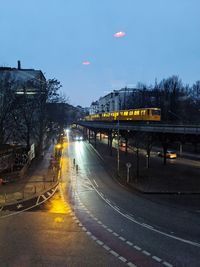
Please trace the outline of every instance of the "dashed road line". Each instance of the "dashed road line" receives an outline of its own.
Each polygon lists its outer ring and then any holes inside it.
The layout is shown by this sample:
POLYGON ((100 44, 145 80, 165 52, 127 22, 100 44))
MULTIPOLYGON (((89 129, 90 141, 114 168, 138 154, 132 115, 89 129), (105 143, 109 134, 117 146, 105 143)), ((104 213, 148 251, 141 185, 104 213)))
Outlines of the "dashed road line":
POLYGON ((100 245, 103 245, 104 243, 102 241, 98 240, 95 241, 100 245))
POLYGON ((119 239, 123 241, 127 240, 124 238, 125 237, 119 236, 119 239))
POLYGON ((164 265, 168 267, 173 267, 173 265, 165 261, 164 260, 163 265, 164 265))
POLYGON ((129 262, 126 264, 130 267, 138 267, 136 265, 131 262, 129 262))
POLYGON ((152 256, 152 259, 156 260, 157 262, 161 262, 163 260, 161 259, 160 258, 156 256, 152 256))
MULTIPOLYGON (((133 246, 133 245, 133 243, 127 240, 126 242, 126 239, 115 232, 113 232, 113 230, 109 228, 104 224, 96 217, 86 208, 85 208, 87 212, 90 216, 91 217, 99 223, 103 228, 107 229, 107 231, 111 233, 118 238, 123 241, 130 246, 132 246, 136 249, 137 250, 142 252, 145 256, 149 256, 152 254, 145 250, 142 250, 139 246, 135 245, 133 246)), ((127 259, 126 259, 120 255, 115 251, 114 251, 109 247, 102 242, 102 241, 98 239, 90 232, 84 227, 81 228, 85 231, 86 231, 87 235, 88 235, 98 244, 108 251, 113 255, 123 262, 127 262, 127 259)), ((161 262, 162 260, 162 259, 156 256, 152 256, 152 260, 153 259, 158 262, 161 262)), ((173 265, 165 261, 162 263, 167 267, 173 267, 173 265)), ((136 265, 131 262, 129 262, 126 264, 130 267, 137 267, 136 265)), ((147 224, 143 224, 144 226, 148 228, 152 228, 151 226, 147 224)), ((80 199, 79 198, 80 203, 85 207, 82 203, 80 199)), ((116 205, 115 208, 115 209, 119 209, 116 205)), ((79 222, 79 226, 82 226, 81 222, 80 224, 79 222)), ((72 217, 76 218, 75 216, 72 217)))
POLYGON ((122 262, 126 263, 124 262, 127 262, 127 259, 121 256, 119 258, 122 262))
POLYGON ((115 232, 113 232, 113 236, 114 235, 118 237, 120 235, 115 232))
POLYGON ((115 208, 108 199, 102 196, 102 193, 97 190, 92 183, 91 183, 93 187, 97 194, 101 196, 104 201, 112 208, 115 210, 124 217, 130 220, 136 224, 146 228, 161 235, 165 236, 169 238, 171 238, 175 240, 198 247, 200 247, 200 243, 195 242, 185 239, 179 237, 175 235, 169 234, 167 233, 154 228, 152 226, 148 225, 145 224, 140 222, 133 217, 129 216, 129 215, 127 216, 126 214, 115 208))
POLYGON ((150 256, 152 254, 144 250, 141 252, 147 256, 150 256))
POLYGON ((143 250, 139 247, 135 245, 134 244, 134 248, 139 251, 143 250))
POLYGON ((119 255, 116 251, 110 250, 109 252, 116 257, 120 256, 119 255))
POLYGON ((129 241, 126 241, 127 244, 131 246, 133 246, 133 243, 129 241))
POLYGON ((106 249, 108 252, 110 249, 111 248, 106 245, 103 245, 104 249, 106 249))
POLYGON ((97 238, 93 235, 90 237, 94 240, 97 240, 97 238))

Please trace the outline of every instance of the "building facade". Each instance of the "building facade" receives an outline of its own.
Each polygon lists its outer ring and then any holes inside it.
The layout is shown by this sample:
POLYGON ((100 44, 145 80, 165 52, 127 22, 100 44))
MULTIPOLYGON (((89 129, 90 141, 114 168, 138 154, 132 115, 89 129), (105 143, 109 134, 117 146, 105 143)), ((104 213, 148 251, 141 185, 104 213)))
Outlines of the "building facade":
POLYGON ((131 95, 132 96, 136 91, 137 93, 137 89, 133 88, 128 88, 126 87, 119 90, 115 90, 112 92, 102 97, 100 97, 98 101, 92 102, 92 103, 90 107, 90 114, 94 114, 99 113, 114 111, 127 109, 127 103, 130 96, 131 95))
POLYGON ((22 69, 20 61, 18 61, 18 68, 0 67, 0 129, 0 143, 13 144, 11 143, 26 144, 28 148, 32 142, 36 143, 39 139, 38 135, 40 124, 42 110, 46 104, 46 80, 44 75, 41 70, 27 69, 22 69))

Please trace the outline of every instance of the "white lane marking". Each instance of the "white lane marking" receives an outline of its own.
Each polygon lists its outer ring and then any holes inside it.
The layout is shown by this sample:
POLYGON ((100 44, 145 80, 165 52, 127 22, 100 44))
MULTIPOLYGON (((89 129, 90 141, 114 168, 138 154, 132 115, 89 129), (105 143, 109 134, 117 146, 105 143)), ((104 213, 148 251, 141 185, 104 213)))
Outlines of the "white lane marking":
POLYGON ((118 253, 112 250, 109 251, 109 252, 116 257, 120 256, 119 255, 118 253))
POLYGON ((121 256, 119 258, 122 262, 126 262, 127 260, 127 259, 121 256))
POLYGON ((45 200, 48 198, 43 194, 43 195, 40 196, 45 200))
POLYGON ((85 231, 86 231, 88 230, 84 227, 81 228, 85 231))
POLYGON ((108 230, 111 234, 113 231, 113 230, 109 228, 107 228, 107 232, 108 230))
POLYGON ((100 221, 98 221, 98 224, 102 225, 102 222, 100 221))
POLYGON ((111 248, 106 245, 102 246, 108 251, 111 250, 109 249, 111 248))
POLYGON ((102 241, 98 240, 95 241, 100 245, 103 245, 104 243, 102 241))
POLYGON ((94 178, 93 180, 95 184, 97 188, 98 187, 99 187, 96 181, 95 180, 94 178))
POLYGON ((143 223, 141 224, 147 228, 152 229, 153 229, 153 226, 143 223))
POLYGON ((106 202, 110 204, 111 204, 110 200, 106 199, 106 202))
MULTIPOLYGON (((104 160, 103 158, 98 151, 94 149, 94 148, 90 143, 90 146, 94 151, 101 159, 103 162, 104 160)), ((87 145, 89 145, 88 143, 87 145)))
POLYGON ((94 240, 97 240, 97 238, 93 235, 90 237, 94 240))
POLYGON ((138 267, 136 265, 131 262, 130 262, 126 264, 130 267, 138 267))
POLYGON ((23 207, 23 205, 22 204, 18 204, 17 207, 17 209, 19 209, 23 207))
POLYGON ((174 235, 170 234, 167 233, 154 228, 152 228, 149 224, 148 226, 138 221, 132 217, 128 216, 115 208, 107 199, 100 195, 100 192, 95 188, 93 184, 92 185, 97 194, 99 194, 102 198, 107 204, 121 215, 126 218, 130 220, 136 224, 141 226, 154 232, 172 239, 177 240, 184 243, 198 247, 200 247, 200 243, 195 242, 182 238, 179 237, 174 235))
POLYGON ((119 239, 123 241, 127 240, 124 238, 125 237, 119 236, 119 239))
POLYGON ((38 196, 36 203, 36 205, 38 205, 40 198, 40 196, 38 196))
POLYGON ((119 211, 120 211, 119 207, 115 206, 114 207, 115 209, 119 211))
POLYGON ((88 234, 86 235, 91 235, 91 232, 89 231, 85 232, 88 234))
POLYGON ((164 265, 168 267, 173 267, 173 265, 165 261, 164 260, 163 265, 164 265))
POLYGON ((147 256, 150 256, 152 254, 144 250, 141 252, 147 256))
POLYGON ((118 236, 120 235, 118 234, 114 232, 113 231, 113 235, 118 236))
POLYGON ((160 258, 156 256, 152 256, 152 258, 158 262, 161 262, 163 260, 161 259, 160 258))
POLYGON ((51 196, 50 196, 45 200, 43 200, 39 203, 36 202, 36 204, 30 207, 23 209, 23 210, 8 214, 0 217, 0 219, 8 217, 19 214, 23 212, 34 208, 38 206, 39 205, 40 205, 45 202, 51 197, 54 195, 58 188, 58 185, 56 185, 56 186, 53 190, 52 188, 52 192, 51 196))
POLYGON ((129 241, 126 241, 127 244, 131 246, 133 246, 133 243, 129 241))
POLYGON ((135 245, 134 248, 139 251, 141 251, 141 248, 135 245))

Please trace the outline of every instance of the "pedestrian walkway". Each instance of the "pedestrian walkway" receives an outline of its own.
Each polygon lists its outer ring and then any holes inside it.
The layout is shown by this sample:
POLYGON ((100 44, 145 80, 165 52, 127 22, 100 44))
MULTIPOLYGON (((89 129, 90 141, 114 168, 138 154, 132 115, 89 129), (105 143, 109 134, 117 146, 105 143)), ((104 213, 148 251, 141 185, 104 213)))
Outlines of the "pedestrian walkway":
POLYGON ((0 185, 0 205, 6 205, 20 201, 26 200, 26 199, 34 197, 44 191, 56 184, 57 178, 57 172, 55 169, 49 168, 50 166, 51 155, 53 154, 54 150, 54 144, 51 144, 45 152, 43 158, 39 159, 35 159, 30 166, 24 178, 14 182, 3 185, 0 185))

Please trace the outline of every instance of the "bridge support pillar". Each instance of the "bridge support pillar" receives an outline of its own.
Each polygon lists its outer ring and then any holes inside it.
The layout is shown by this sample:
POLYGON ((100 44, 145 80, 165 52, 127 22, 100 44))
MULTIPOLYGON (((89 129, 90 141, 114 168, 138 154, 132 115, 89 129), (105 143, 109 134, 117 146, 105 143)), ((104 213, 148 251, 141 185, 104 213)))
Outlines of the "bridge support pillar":
POLYGON ((125 152, 127 156, 128 150, 128 138, 126 136, 125 141, 125 152))
POLYGON ((168 143, 166 142, 164 143, 163 144, 163 155, 164 155, 163 159, 163 163, 165 166, 167 162, 166 158, 167 160, 166 156, 168 145, 168 143))
POLYGON ((97 132, 95 130, 94 135, 94 146, 96 150, 96 142, 97 132))
POLYGON ((89 132, 88 136, 89 144, 91 140, 91 132, 89 128, 89 132))
POLYGON ((112 156, 112 139, 113 141, 112 135, 112 131, 110 131, 108 136, 109 142, 109 143, 110 156, 112 156))
POLYGON ((139 149, 137 146, 136 153, 136 177, 138 183, 139 175, 139 149))

